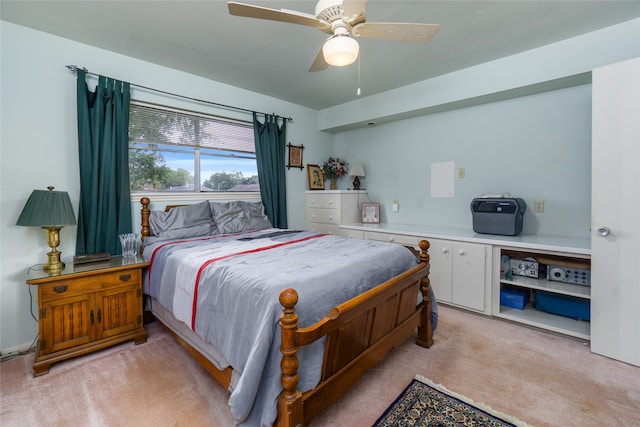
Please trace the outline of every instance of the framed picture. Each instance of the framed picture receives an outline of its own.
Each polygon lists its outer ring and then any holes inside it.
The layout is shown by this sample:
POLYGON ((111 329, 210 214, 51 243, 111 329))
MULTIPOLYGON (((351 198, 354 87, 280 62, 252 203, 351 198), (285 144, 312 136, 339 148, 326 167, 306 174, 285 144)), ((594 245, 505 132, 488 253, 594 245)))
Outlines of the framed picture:
POLYGON ((288 145, 289 149, 289 154, 287 168, 289 169, 293 167, 303 169, 302 158, 302 150, 304 149, 304 145, 296 146, 289 143, 288 145))
POLYGON ((324 176, 321 168, 317 165, 307 164, 308 186, 309 190, 324 190, 324 176))
POLYGON ((380 207, 379 203, 362 203, 362 223, 374 223, 376 224, 380 222, 380 207))

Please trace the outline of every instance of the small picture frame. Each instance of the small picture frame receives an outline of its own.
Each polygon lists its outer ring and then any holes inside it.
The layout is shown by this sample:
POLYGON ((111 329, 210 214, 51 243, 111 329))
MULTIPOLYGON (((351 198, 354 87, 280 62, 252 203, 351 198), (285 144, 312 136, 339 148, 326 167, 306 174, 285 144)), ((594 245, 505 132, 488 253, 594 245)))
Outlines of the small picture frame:
POLYGON ((325 185, 324 182, 324 176, 321 168, 317 165, 307 164, 308 186, 309 190, 324 190, 325 185))
POLYGON ((303 169, 302 158, 303 151, 304 147, 303 145, 297 146, 293 145, 289 143, 288 146, 289 150, 289 154, 287 168, 289 169, 293 167, 303 169))
POLYGON ((378 224, 380 221, 380 203, 362 203, 362 223, 374 224, 378 224))

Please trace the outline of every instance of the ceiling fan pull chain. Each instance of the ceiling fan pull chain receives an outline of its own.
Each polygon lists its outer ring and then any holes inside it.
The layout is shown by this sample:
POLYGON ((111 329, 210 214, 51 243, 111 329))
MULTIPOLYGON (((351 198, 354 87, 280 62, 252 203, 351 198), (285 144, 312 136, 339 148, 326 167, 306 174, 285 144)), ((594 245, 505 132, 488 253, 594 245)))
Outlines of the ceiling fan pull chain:
POLYGON ((360 96, 361 94, 360 82, 361 80, 360 73, 361 75, 360 62, 360 55, 358 55, 357 70, 357 96, 360 96))

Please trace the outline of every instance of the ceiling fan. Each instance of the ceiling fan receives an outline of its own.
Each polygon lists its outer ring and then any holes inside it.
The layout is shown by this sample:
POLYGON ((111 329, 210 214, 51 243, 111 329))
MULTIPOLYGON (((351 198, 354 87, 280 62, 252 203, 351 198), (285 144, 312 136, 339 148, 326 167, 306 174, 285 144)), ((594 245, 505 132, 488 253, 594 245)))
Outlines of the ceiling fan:
POLYGON ((321 48, 311 66, 309 72, 321 71, 327 69, 328 65, 343 66, 351 64, 357 59, 359 52, 359 45, 354 37, 359 37, 425 44, 435 36, 440 26, 436 24, 372 22, 366 22, 365 6, 368 0, 319 0, 315 8, 315 15, 284 9, 274 9, 234 2, 227 2, 230 15, 278 21, 314 27, 330 35, 321 48))

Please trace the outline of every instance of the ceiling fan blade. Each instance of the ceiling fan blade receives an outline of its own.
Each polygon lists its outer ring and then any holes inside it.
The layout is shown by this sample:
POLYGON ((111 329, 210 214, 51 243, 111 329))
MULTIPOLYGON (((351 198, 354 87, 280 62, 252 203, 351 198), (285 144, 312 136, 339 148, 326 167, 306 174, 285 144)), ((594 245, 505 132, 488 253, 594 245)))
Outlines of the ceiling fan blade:
POLYGON ((330 28, 330 24, 317 18, 312 15, 290 10, 279 10, 252 5, 234 2, 228 2, 228 9, 230 14, 236 16, 255 18, 296 24, 308 26, 320 29, 324 31, 328 28, 330 28))
POLYGON ((311 66, 308 71, 309 72, 325 71, 328 67, 328 63, 325 60, 323 53, 323 51, 322 46, 321 46, 319 51, 314 60, 311 66))
POLYGON ((396 23, 372 23, 367 22, 356 25, 351 32, 354 36, 358 37, 416 43, 425 44, 429 42, 435 35, 441 27, 437 24, 396 23))
POLYGON ((341 7, 343 13, 343 17, 348 20, 350 20, 357 17, 365 12, 365 8, 368 0, 343 0, 341 7))

